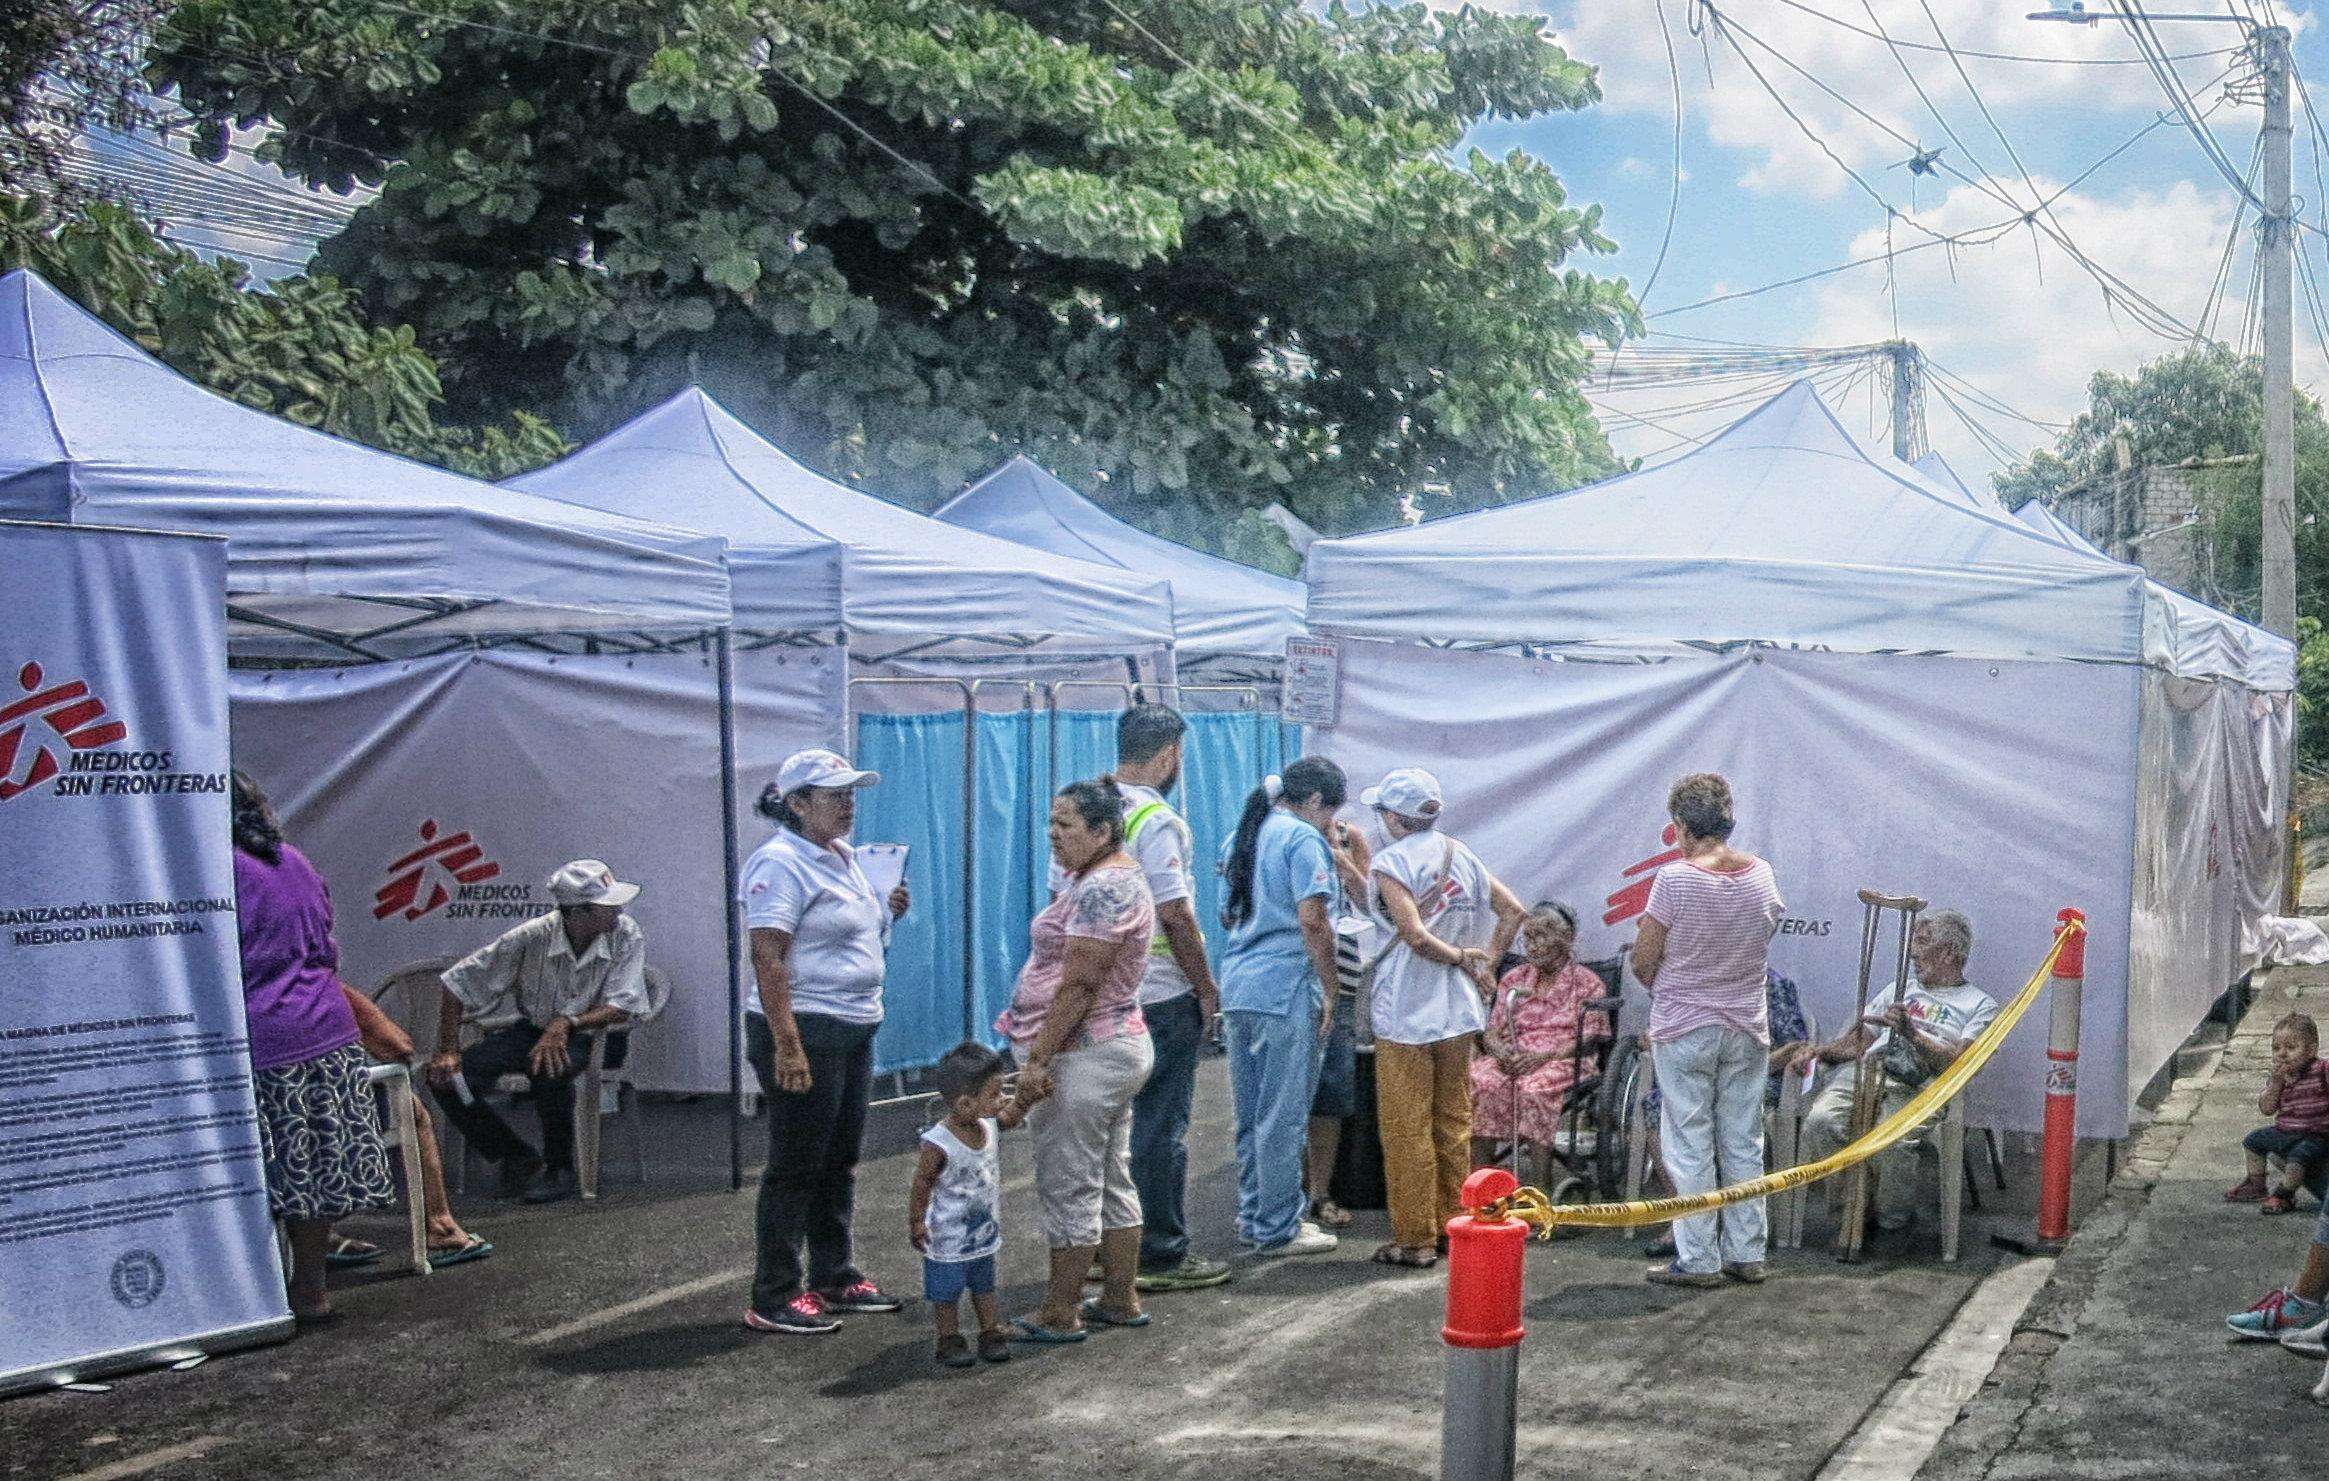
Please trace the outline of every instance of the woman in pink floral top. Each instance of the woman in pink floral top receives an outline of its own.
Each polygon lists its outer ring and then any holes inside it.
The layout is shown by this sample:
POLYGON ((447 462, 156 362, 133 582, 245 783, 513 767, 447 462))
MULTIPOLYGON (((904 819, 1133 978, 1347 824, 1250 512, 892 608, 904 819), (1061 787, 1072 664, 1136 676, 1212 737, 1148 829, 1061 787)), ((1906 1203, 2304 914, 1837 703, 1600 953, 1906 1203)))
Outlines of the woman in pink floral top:
POLYGON ((1130 1162, 1131 1104, 1149 1075, 1154 1055, 1137 997, 1154 931, 1154 905, 1140 866, 1125 850, 1122 799, 1111 777, 1065 786, 1054 801, 1049 831, 1054 857, 1069 882, 1031 926, 1031 950, 1010 1005, 995 1027, 1011 1039, 1021 1065, 1022 1093, 1044 1097, 1029 1113, 1038 1200, 1050 1254, 1048 1293, 1037 1311, 1014 1322, 1020 1340, 1058 1344, 1084 1340, 1087 1321, 1116 1326, 1147 1325, 1134 1287, 1143 1220, 1130 1162), (1106 1276, 1100 1297, 1081 1302, 1084 1279, 1096 1255, 1106 1276))
POLYGON ((1573 959, 1576 926, 1574 912, 1561 904, 1539 904, 1523 926, 1522 944, 1528 959, 1501 978, 1485 1034, 1487 1052, 1475 1058, 1471 1068, 1475 1165, 1491 1160, 1496 1142, 1515 1138, 1542 1146, 1556 1141, 1563 1099, 1574 1081, 1579 1048, 1610 1037, 1613 1030, 1605 1013, 1584 1011, 1584 1004, 1607 995, 1602 978, 1573 959))

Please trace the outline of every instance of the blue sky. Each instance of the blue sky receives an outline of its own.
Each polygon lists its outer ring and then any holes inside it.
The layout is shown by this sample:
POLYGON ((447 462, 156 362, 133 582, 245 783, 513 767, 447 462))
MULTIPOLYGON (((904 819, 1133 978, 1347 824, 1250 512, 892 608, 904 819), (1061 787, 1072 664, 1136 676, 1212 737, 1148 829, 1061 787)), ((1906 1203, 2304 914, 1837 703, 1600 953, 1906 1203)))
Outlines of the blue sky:
MULTIPOLYGON (((1682 75, 1684 184, 1667 264, 1648 301, 1654 328, 1734 341, 1831 346, 1891 337, 1894 324, 1943 366, 2029 417, 2059 422, 2084 404, 2086 379, 2097 368, 2129 369, 2175 346, 2107 306, 2093 279, 2063 248, 2019 226, 1991 245, 1927 249, 1892 262, 1880 264, 1714 308, 1660 312, 1886 250, 1885 209, 1812 143, 1711 27, 1689 35, 1692 0, 1663 0, 1682 75)), ((1738 42, 1801 118, 1902 215, 1944 234, 1982 227, 2017 214, 1957 179, 1915 178, 1899 164, 1910 152, 1787 68, 1774 51, 1977 179, 1985 168, 2011 200, 2031 198, 2013 156, 2048 193, 2130 138, 2168 106, 2163 86, 2144 65, 2043 64, 1962 58, 1970 89, 1937 45, 2088 61, 2136 56, 2117 24, 2083 27, 2025 21, 2038 0, 1717 0, 1742 31, 1738 42), (1836 22, 1904 42, 1899 53, 1836 22)), ((1601 203, 1619 252, 1590 266, 1642 285, 1657 254, 1672 182, 1672 89, 1655 0, 1505 0, 1493 8, 1544 17, 1574 55, 1600 68, 1606 101, 1585 113, 1481 125, 1473 141, 1489 151, 1519 148, 1549 161, 1578 200, 1601 203)), ((2160 127, 2052 205, 2055 224, 2086 255, 2189 325, 2201 320, 2238 199, 2179 123, 2160 127)), ((1676 416, 1672 408, 1732 393, 1676 386, 1608 399, 1700 436, 1739 410, 1676 416)), ((1970 479, 1991 472, 1999 459, 1938 400, 1927 403, 1932 442, 1970 479)), ((2248 168, 2262 107, 2235 101, 2219 105, 2207 123, 2237 167, 2248 168)), ((2240 235, 2215 333, 2238 343, 2251 275, 2253 212, 2240 235)), ((2277 18, 2296 29, 2299 72, 2312 71, 2329 106, 2329 44, 2308 25, 2310 6, 2282 3, 2277 18)), ((2311 124, 2299 103, 2294 165, 2300 214, 2323 220, 2311 124)), ((2221 52, 2240 38, 2233 24, 2161 24, 2157 28, 2174 53, 2221 52)), ((2328 374, 2299 283, 2298 382, 2318 390, 2328 374)), ((2209 55, 2176 67, 2203 109, 2223 92, 2208 86, 2235 58, 2209 55)), ((2048 432, 1990 409, 1977 418, 2015 452, 2049 439, 2048 432)), ((1642 455, 1681 445, 1675 437, 1612 422, 1620 446, 1642 455)), ((1865 377, 1838 408, 1858 434, 1877 435, 1865 377)), ((2329 239, 2307 231, 2299 238, 2329 292, 2329 239)), ((2178 10, 2263 9, 2268 0, 2181 0, 2178 10)), ((1899 248, 1925 239, 1905 221, 1892 229, 1899 248)))

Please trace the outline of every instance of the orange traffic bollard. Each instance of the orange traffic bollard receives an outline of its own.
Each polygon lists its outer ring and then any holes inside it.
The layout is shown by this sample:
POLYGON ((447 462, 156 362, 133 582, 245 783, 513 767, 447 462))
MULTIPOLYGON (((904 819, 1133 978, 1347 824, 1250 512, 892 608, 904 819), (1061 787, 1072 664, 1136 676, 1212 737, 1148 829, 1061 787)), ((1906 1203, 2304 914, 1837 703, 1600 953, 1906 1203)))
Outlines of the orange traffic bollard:
POLYGON ((2058 929, 2071 929, 2056 958, 2049 993, 2049 1031, 2040 1172, 2040 1192, 2034 1239, 1997 1235, 1995 1243, 2028 1254, 2058 1254, 2069 1239, 2074 1150, 2078 1052, 2080 1036, 2086 931, 2083 912, 2067 907, 2058 913, 2058 929))
POLYGON ((1475 1170, 1463 1186, 1462 1201, 1468 1211, 1448 1221, 1448 1284, 1442 1337, 1449 1350, 1443 1406, 1442 1481, 1510 1481, 1516 1464, 1516 1404, 1519 1345, 1525 1333, 1522 1312, 1525 1247, 1531 1230, 1524 1221, 1502 1213, 1484 1214, 1516 1193, 1520 1184, 1505 1168, 1475 1170))

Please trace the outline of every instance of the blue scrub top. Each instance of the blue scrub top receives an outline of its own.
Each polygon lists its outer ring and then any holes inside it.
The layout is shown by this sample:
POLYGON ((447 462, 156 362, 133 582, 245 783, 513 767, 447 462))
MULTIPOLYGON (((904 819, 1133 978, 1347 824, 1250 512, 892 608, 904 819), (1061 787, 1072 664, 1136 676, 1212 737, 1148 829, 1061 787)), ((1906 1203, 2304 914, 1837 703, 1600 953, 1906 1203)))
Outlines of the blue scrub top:
MULTIPOLYGON (((1277 1015, 1318 1011, 1325 1000, 1302 935, 1297 908, 1303 899, 1326 898, 1330 919, 1339 913, 1340 887, 1328 845, 1320 831, 1280 808, 1273 808, 1260 830, 1256 845, 1252 917, 1229 931, 1222 957, 1220 979, 1222 1009, 1277 1015)), ((1234 844, 1234 836, 1223 850, 1224 864, 1234 844)))

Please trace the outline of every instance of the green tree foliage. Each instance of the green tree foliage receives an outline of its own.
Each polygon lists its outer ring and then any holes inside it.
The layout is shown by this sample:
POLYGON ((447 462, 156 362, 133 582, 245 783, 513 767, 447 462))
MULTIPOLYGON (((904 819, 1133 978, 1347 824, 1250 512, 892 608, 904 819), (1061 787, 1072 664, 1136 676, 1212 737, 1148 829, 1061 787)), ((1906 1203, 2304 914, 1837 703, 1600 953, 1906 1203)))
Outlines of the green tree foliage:
POLYGON ((2298 617, 2298 716, 2297 729, 2299 762, 2316 770, 2329 766, 2329 723, 2329 631, 2316 616, 2298 617))
POLYGON ((208 262, 159 240, 134 214, 118 204, 94 202, 58 209, 36 197, 0 194, 0 272, 27 266, 174 368, 235 400, 310 427, 485 478, 501 478, 546 462, 563 451, 563 441, 540 419, 518 412, 502 424, 470 429, 440 425, 434 417, 441 395, 435 366, 408 326, 382 328, 366 322, 352 292, 329 277, 292 277, 255 288, 236 261, 208 262))
POLYGON ((1638 323, 1626 286, 1567 266, 1575 253, 1609 251, 1597 207, 1574 205, 1541 161, 1454 151, 1475 120, 1583 108, 1598 98, 1596 79, 1531 20, 1477 11, 1256 0, 183 0, 158 41, 151 68, 221 143, 229 125, 268 128, 263 153, 312 184, 381 187, 322 257, 380 315, 416 325, 463 416, 531 406, 590 436, 694 379, 821 471, 926 505, 1021 449, 1148 525, 1213 548, 1252 551, 1278 538, 1252 511, 1274 499, 1333 532, 1393 522, 1405 496, 1432 514, 1570 486, 1616 466, 1578 385, 1590 338, 1616 339, 1638 323))
MULTIPOLYGON (((2090 380, 2090 403, 2052 449, 2038 449, 2027 462, 1997 478, 1996 487, 2009 508, 2032 496, 2047 499, 2118 469, 2121 446, 2131 468, 2260 455, 2263 443, 2263 380, 2261 360, 2210 341, 2159 358, 2130 375, 2100 370, 2090 380)), ((2214 556, 2214 591, 2198 594, 2223 601, 2254 619, 2259 589, 2261 468, 2253 463, 2207 471, 2197 479, 2203 490, 2202 515, 2214 556)), ((2329 425, 2319 404, 2301 392, 2296 396, 2298 594, 2300 607, 2321 611, 2329 598, 2329 521, 2315 523, 2314 515, 2329 515, 2329 425)))
POLYGON ((0 183, 42 180, 52 190, 62 187, 64 147, 77 131, 92 126, 124 130, 146 117, 146 102, 139 74, 139 53, 168 0, 8 0, 0 5, 0 183))
MULTIPOLYGON (((2046 499, 2117 470, 2123 444, 2129 466, 2138 468, 2212 459, 2260 457, 2263 441, 2263 377, 2261 361, 2211 341, 2159 358, 2130 375, 2098 371, 2090 381, 2090 404, 2058 442, 1997 479, 1997 490, 2011 507, 2032 496, 2046 499)), ((2213 590, 2197 593, 2254 619, 2258 616, 2261 467, 2254 462, 2201 472, 2201 514, 2214 565, 2213 590)), ((2329 517, 2329 479, 2329 422, 2318 403, 2301 392, 2296 397, 2297 589, 2300 610, 2323 611, 2329 603, 2329 517)), ((2310 766, 2329 762, 2329 636, 2315 617, 2299 618, 2299 757, 2310 766)))

